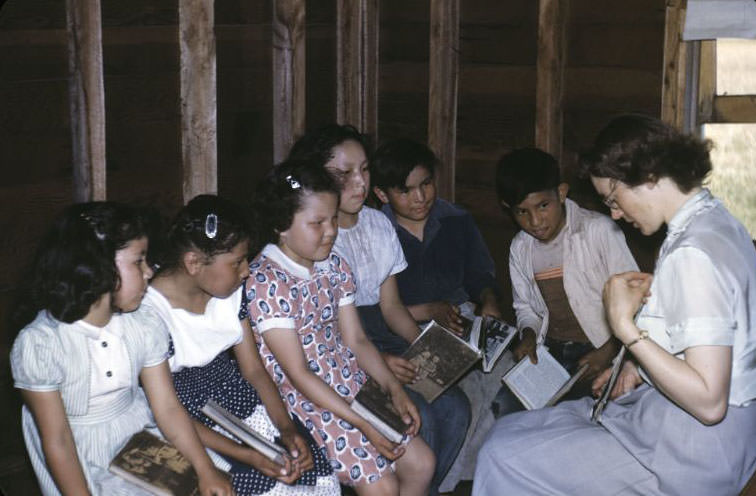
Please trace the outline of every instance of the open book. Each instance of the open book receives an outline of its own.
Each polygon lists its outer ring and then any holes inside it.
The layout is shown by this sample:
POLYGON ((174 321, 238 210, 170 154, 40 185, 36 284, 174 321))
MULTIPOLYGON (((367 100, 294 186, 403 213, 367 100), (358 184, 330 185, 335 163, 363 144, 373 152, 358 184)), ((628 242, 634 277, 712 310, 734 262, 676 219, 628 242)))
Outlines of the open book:
POLYGON ((133 435, 121 451, 114 458, 109 467, 110 471, 149 492, 161 496, 199 496, 198 479, 196 473, 188 460, 171 444, 146 431, 142 431, 133 435))
POLYGON ((366 420, 385 437, 396 444, 401 441, 408 426, 394 407, 390 396, 381 389, 379 384, 370 377, 367 382, 360 390, 351 404, 351 408, 358 414, 366 420))
POLYGON ((477 316, 470 325, 470 331, 468 342, 475 347, 481 352, 482 368, 484 372, 488 373, 492 371, 494 366, 513 338, 517 333, 516 328, 498 319, 488 316, 477 316))
POLYGON ((244 443, 262 454, 274 462, 280 465, 285 465, 285 457, 288 456, 286 449, 270 441, 254 430, 236 416, 225 409, 212 399, 209 399, 201 410, 204 414, 244 443))
POLYGON ((527 409, 536 409, 556 404, 572 387, 588 369, 588 364, 585 364, 571 377, 562 365, 548 352, 546 347, 539 345, 536 350, 538 360, 538 364, 532 364, 528 356, 524 357, 503 376, 502 382, 507 385, 527 409))
POLYGON ((428 323, 403 356, 418 367, 418 380, 406 386, 422 395, 426 401, 432 402, 463 375, 481 358, 483 372, 490 372, 516 333, 515 328, 497 319, 487 317, 476 317, 472 320, 463 318, 465 330, 462 338, 434 321, 428 323))

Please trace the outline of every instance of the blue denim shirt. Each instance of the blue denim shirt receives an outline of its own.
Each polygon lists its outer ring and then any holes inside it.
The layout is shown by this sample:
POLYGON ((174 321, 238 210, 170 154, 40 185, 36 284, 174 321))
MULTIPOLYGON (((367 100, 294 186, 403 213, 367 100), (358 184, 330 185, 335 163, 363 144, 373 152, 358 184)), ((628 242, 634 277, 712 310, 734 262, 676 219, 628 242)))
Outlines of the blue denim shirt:
POLYGON ((456 304, 472 301, 478 302, 482 291, 487 288, 497 291, 494 262, 472 217, 468 212, 442 199, 436 199, 424 228, 423 242, 397 223, 395 216, 389 205, 384 205, 382 211, 389 218, 396 229, 408 265, 406 269, 397 275, 397 282, 401 298, 405 305, 413 305, 436 301, 445 301, 456 304))

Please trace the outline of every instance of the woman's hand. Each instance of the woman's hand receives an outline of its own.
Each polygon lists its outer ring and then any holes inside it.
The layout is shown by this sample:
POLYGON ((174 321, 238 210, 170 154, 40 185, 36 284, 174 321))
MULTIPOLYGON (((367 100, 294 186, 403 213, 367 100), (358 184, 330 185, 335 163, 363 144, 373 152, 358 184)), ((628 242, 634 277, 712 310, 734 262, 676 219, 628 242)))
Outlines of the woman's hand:
POLYGON ((313 458, 310 450, 304 438, 297 432, 293 424, 290 428, 280 431, 282 442, 287 449, 293 460, 293 462, 300 472, 304 472, 313 468, 314 464, 313 458))
MULTIPOLYGON (((631 360, 625 360, 619 373, 613 389, 610 394, 610 399, 614 399, 628 392, 633 390, 643 382, 636 365, 631 360)), ((611 375, 611 368, 607 368, 604 372, 599 375, 592 383, 592 389, 593 395, 597 397, 601 394, 601 390, 608 381, 611 375)))
POLYGON ((638 331, 634 324, 634 318, 637 311, 650 295, 649 289, 653 278, 651 274, 636 272, 627 272, 611 276, 603 287, 603 302, 609 324, 615 336, 623 343, 631 342, 638 337, 638 331))
POLYGON ((405 432, 411 435, 417 435, 421 424, 420 414, 416 406, 411 400, 402 387, 397 384, 397 387, 391 388, 390 393, 392 402, 397 411, 408 426, 408 428, 405 432))
POLYGON ((216 469, 213 465, 212 467, 198 474, 200 494, 203 496, 230 496, 234 494, 229 476, 216 469))
POLYGON ((388 367, 398 381, 404 384, 412 383, 417 379, 418 367, 408 360, 398 356, 387 353, 380 353, 388 367))

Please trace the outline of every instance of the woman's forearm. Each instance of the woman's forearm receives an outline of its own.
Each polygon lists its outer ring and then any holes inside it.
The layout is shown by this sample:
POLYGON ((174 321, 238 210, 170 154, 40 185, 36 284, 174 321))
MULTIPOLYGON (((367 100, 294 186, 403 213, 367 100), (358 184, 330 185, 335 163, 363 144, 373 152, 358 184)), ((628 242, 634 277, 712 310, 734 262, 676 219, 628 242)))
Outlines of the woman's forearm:
POLYGON ((678 359, 650 339, 643 339, 631 345, 630 349, 639 364, 649 376, 657 388, 682 408, 706 425, 719 422, 725 415, 728 403, 731 362, 731 348, 724 346, 701 346, 689 348, 685 351, 685 360, 678 359))

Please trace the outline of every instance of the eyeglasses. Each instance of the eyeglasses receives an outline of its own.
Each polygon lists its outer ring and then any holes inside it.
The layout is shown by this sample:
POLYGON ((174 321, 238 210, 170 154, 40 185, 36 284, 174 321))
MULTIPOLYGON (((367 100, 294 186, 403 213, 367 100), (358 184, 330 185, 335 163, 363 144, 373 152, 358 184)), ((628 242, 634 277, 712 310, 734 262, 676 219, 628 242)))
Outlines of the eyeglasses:
POLYGON ((614 210, 620 209, 616 201, 615 194, 616 188, 617 190, 618 180, 612 178, 611 183, 611 187, 608 195, 601 200, 609 209, 614 210))

